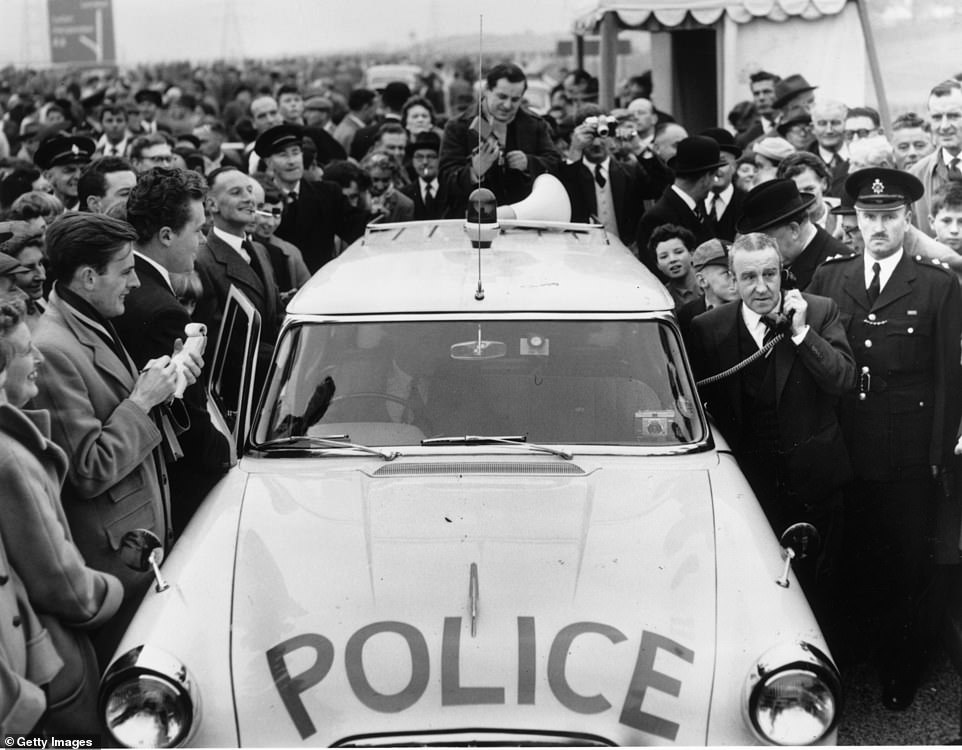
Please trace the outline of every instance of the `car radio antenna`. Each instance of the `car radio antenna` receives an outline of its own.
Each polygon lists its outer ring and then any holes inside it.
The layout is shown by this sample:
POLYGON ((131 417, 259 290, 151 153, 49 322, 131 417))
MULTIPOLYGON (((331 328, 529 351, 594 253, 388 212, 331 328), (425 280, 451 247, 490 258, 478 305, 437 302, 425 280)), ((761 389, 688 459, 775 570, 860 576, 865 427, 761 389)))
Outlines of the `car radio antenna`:
MULTIPOLYGON (((478 95, 478 112, 479 124, 483 116, 482 107, 483 85, 481 82, 483 79, 483 14, 479 14, 479 58, 478 74, 479 78, 478 95)), ((475 299, 479 301, 483 300, 485 296, 482 280, 482 255, 480 243, 477 248, 478 264, 478 277, 477 288, 475 294, 475 299)), ((483 127, 479 127, 478 134, 478 152, 480 152, 482 144, 482 134, 483 127)), ((478 171, 477 178, 477 188, 479 191, 482 187, 482 175, 478 171)), ((478 232, 479 238, 481 231, 481 213, 479 210, 478 215, 478 232)))

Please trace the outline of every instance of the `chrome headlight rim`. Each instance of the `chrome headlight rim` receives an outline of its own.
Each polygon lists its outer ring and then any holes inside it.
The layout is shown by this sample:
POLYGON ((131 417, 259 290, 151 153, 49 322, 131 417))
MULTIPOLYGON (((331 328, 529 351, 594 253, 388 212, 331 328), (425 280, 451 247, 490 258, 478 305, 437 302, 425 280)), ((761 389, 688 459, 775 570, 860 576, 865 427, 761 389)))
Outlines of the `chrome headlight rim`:
POLYGON ((780 742, 766 733, 759 724, 757 708, 762 693, 777 677, 794 672, 806 673, 824 684, 834 699, 834 713, 820 735, 808 744, 817 744, 837 728, 843 708, 843 698, 840 674, 831 659, 818 647, 803 641, 776 646, 764 653, 754 664, 746 685, 744 708, 746 719, 756 736, 764 742, 771 744, 797 744, 780 742))
POLYGON ((113 692, 123 683, 146 677, 161 681, 174 692, 177 698, 186 708, 185 727, 168 746, 179 747, 190 739, 197 724, 200 708, 200 697, 197 685, 184 664, 167 652, 152 646, 140 645, 126 652, 111 664, 101 679, 98 700, 99 716, 106 735, 118 746, 124 746, 108 725, 106 711, 108 702, 113 692))

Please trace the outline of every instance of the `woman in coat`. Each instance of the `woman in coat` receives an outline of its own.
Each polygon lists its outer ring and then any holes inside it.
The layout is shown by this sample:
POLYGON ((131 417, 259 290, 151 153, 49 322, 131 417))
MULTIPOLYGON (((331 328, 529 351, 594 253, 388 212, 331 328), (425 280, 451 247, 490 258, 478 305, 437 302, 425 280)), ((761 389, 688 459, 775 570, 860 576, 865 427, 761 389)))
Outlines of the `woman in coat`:
POLYGON ((23 408, 37 393, 37 369, 44 359, 34 345, 24 318, 25 309, 20 299, 0 299, 0 343, 6 345, 9 358, 4 385, 0 390, 0 484, 4 489, 0 502, 0 535, 11 564, 23 582, 31 604, 52 637, 65 666, 47 688, 48 712, 43 728, 52 734, 98 733, 97 707, 98 665, 86 631, 101 627, 118 609, 123 597, 123 587, 116 577, 87 567, 72 538, 60 499, 60 489, 68 467, 65 453, 49 440, 50 420, 47 411, 28 411, 23 408))

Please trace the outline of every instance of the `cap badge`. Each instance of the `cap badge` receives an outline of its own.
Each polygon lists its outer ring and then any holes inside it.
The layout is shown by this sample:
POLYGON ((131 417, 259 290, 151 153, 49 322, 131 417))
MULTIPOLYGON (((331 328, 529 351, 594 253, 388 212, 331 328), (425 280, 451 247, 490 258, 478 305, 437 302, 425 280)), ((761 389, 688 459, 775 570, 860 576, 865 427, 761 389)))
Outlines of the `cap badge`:
POLYGON ((871 186, 872 192, 878 195, 882 194, 885 189, 884 185, 880 179, 875 179, 871 186))
POLYGON ((76 144, 72 144, 71 149, 71 153, 77 156, 80 152, 80 150, 76 144))

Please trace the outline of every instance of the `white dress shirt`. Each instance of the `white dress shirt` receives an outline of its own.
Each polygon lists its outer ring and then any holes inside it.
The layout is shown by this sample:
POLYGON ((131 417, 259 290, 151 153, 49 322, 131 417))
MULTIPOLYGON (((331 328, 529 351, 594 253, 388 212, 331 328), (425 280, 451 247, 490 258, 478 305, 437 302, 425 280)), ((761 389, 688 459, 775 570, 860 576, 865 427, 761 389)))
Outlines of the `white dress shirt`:
POLYGON ((874 276, 874 272, 872 267, 874 263, 878 263, 880 267, 879 277, 881 293, 895 269, 898 263, 904 255, 903 249, 901 248, 888 257, 881 259, 875 259, 867 252, 863 253, 863 257, 865 284, 867 290, 874 276))

